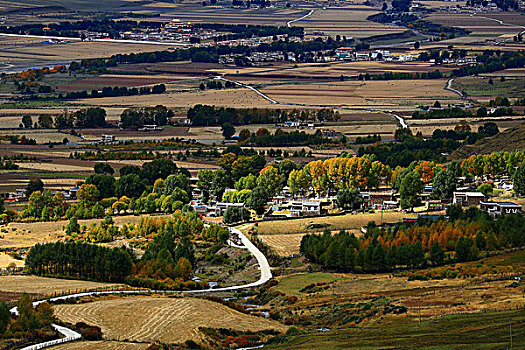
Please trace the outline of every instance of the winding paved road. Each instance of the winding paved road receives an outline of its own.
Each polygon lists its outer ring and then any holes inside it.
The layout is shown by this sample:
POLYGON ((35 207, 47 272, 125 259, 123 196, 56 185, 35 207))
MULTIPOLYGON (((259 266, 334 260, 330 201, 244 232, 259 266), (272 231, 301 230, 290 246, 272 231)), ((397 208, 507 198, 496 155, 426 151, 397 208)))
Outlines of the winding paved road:
POLYGON ((301 21, 301 20, 305 19, 310 16, 315 12, 315 9, 311 10, 309 10, 311 11, 307 14, 299 18, 289 21, 286 23, 287 27, 291 27, 291 24, 295 22, 301 21))
MULTIPOLYGON (((33 302, 33 306, 35 307, 44 302, 49 301, 49 302, 66 300, 73 298, 97 295, 114 294, 137 294, 150 293, 154 294, 171 293, 212 293, 237 290, 260 286, 269 281, 272 277, 271 269, 267 259, 261 251, 239 230, 231 227, 230 231, 238 235, 243 245, 241 246, 231 243, 231 245, 238 248, 247 249, 257 260, 261 274, 260 278, 255 282, 246 284, 227 287, 185 291, 177 290, 157 290, 141 289, 125 291, 98 291, 78 293, 63 296, 55 297, 33 302)), ((37 344, 23 348, 22 350, 35 350, 79 339, 82 338, 80 334, 68 328, 54 324, 51 325, 65 337, 51 341, 37 344)), ((9 311, 18 316, 18 309, 15 307, 9 311)))
POLYGON ((451 91, 457 94, 462 98, 465 98, 464 94, 460 91, 453 88, 452 89, 452 84, 456 78, 450 78, 447 82, 445 87, 444 89, 451 91))

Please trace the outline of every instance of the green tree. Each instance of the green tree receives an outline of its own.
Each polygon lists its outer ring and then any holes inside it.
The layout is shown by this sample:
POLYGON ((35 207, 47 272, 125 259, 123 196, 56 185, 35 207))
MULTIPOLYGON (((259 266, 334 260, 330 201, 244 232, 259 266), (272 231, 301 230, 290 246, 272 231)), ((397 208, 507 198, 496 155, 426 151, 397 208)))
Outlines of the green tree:
POLYGON ((223 221, 227 224, 235 223, 244 221, 249 219, 250 217, 249 211, 245 208, 233 207, 229 207, 225 212, 223 217, 223 221))
POLYGON ((418 174, 414 172, 410 172, 405 176, 401 182, 400 189, 400 195, 401 207, 404 209, 411 209, 416 206, 420 204, 420 200, 419 195, 423 189, 424 185, 423 182, 418 174))
POLYGON ((203 169, 199 171, 197 175, 198 179, 196 186, 202 191, 203 201, 203 202, 207 203, 210 197, 210 192, 212 187, 213 175, 213 171, 209 169, 203 169))
POLYGON ((524 162, 516 169, 513 175, 513 179, 514 183, 513 185, 513 189, 516 194, 520 196, 524 196, 525 194, 525 162, 524 162))
POLYGON ((109 198, 115 196, 115 179, 112 175, 98 174, 92 174, 86 178, 85 184, 90 184, 95 185, 98 190, 99 190, 100 198, 109 198))
POLYGON ((44 188, 44 184, 41 179, 37 178, 31 178, 26 188, 26 196, 29 197, 33 192, 38 191, 42 192, 44 188))
POLYGON ((27 129, 31 128, 33 126, 32 117, 29 115, 24 115, 22 118, 22 125, 27 129))
POLYGON ((79 233, 80 231, 80 226, 76 217, 74 215, 70 220, 68 224, 65 229, 65 231, 67 235, 71 235, 74 233, 79 233))
POLYGON ((5 302, 1 302, 0 305, 0 335, 1 337, 6 330, 8 326, 11 319, 11 315, 8 307, 5 302))
POLYGON ((443 250, 441 246, 437 240, 435 240, 431 246, 430 251, 430 259, 431 263, 435 266, 442 265, 444 261, 445 255, 443 250))
POLYGON ((372 261, 373 259, 373 266, 375 270, 381 271, 385 270, 387 265, 386 262, 386 255, 383 247, 381 243, 378 243, 374 249, 373 254, 372 261))
POLYGON ((125 196, 132 198, 139 198, 146 188, 146 187, 138 175, 134 174, 125 175, 120 177, 115 183, 115 192, 118 197, 125 196))
POLYGON ((222 124, 221 128, 222 132, 222 136, 223 135, 225 139, 230 139, 235 133, 235 128, 231 123, 227 122, 223 124, 222 124))
POLYGON ((421 242, 416 242, 409 247, 409 256, 410 256, 409 260, 410 260, 409 264, 410 266, 415 268, 420 267, 425 261, 424 256, 424 251, 421 242))
POLYGON ((339 208, 346 210, 352 210, 359 209, 363 202, 363 198, 360 193, 359 189, 351 188, 343 189, 338 192, 337 197, 337 204, 339 208))
POLYGON ((281 186, 281 178, 279 174, 277 169, 272 166, 269 166, 261 170, 260 174, 257 179, 257 187, 264 188, 268 191, 269 196, 273 195, 279 191, 281 186))
POLYGON ((113 168, 107 163, 98 163, 94 165, 94 170, 96 174, 104 174, 113 175, 115 172, 113 168))
POLYGON ((452 198, 453 193, 456 189, 457 183, 457 178, 452 170, 446 169, 448 170, 441 170, 437 173, 433 179, 433 186, 432 193, 433 197, 439 199, 443 200, 452 198))
POLYGON ((455 247, 455 256, 457 261, 462 262, 469 260, 470 254, 470 244, 469 239, 463 236, 461 236, 457 241, 455 247))
POLYGON ((168 176, 164 182, 164 194, 168 195, 173 193, 173 191, 177 188, 184 190, 191 199, 192 190, 190 181, 189 177, 183 174, 173 174, 168 176))
POLYGON ((484 183, 479 186, 478 185, 477 191, 482 193, 485 197, 489 197, 490 193, 491 195, 493 191, 493 187, 492 184, 486 183, 484 183))
POLYGON ((48 129, 53 127, 53 118, 49 115, 45 114, 38 116, 38 125, 40 128, 44 128, 48 129))
POLYGON ((251 193, 248 205, 251 209, 255 210, 258 215, 262 215, 264 212, 269 198, 269 194, 267 190, 263 187, 257 186, 251 193))
POLYGON ((98 200, 100 196, 100 193, 96 186, 92 184, 82 184, 78 190, 77 193, 77 197, 82 205, 86 207, 87 208, 91 208, 98 200))

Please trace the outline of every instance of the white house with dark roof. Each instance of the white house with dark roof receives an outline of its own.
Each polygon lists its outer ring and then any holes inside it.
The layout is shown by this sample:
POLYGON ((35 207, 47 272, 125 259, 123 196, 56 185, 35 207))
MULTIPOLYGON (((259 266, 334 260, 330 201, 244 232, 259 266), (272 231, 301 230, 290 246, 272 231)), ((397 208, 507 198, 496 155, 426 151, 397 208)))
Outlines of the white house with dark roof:
POLYGON ((487 211, 492 217, 497 217, 503 214, 518 214, 522 212, 522 206, 516 203, 512 202, 489 202, 491 201, 486 202, 482 201, 480 204, 480 208, 487 211))

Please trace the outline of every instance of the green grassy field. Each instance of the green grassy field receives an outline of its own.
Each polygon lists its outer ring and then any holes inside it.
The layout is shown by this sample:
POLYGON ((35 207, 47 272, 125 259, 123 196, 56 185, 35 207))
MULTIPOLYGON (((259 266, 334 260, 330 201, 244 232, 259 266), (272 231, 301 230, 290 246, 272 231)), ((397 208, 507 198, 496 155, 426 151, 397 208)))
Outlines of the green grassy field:
POLYGON ((477 97, 484 97, 489 96, 493 97, 500 96, 505 96, 509 98, 521 98, 525 97, 525 77, 506 77, 504 82, 500 81, 500 76, 494 76, 488 77, 477 76, 475 77, 462 77, 455 80, 453 86, 456 89, 466 92, 468 96, 477 97), (493 85, 489 84, 489 79, 492 79, 493 85))
POLYGON ((265 349, 378 349, 430 349, 434 350, 443 349, 451 350, 470 349, 510 349, 509 319, 512 323, 513 349, 525 349, 525 310, 515 310, 503 312, 455 315, 436 318, 422 322, 420 329, 417 320, 406 316, 388 316, 366 326, 332 330, 324 333, 311 332, 293 336, 284 337, 282 342, 278 344, 268 344, 265 349))
POLYGON ((282 278, 279 282, 279 285, 275 288, 279 291, 288 295, 299 294, 299 290, 309 284, 316 283, 326 283, 330 282, 334 280, 334 276, 330 273, 320 273, 313 273, 293 275, 282 278))

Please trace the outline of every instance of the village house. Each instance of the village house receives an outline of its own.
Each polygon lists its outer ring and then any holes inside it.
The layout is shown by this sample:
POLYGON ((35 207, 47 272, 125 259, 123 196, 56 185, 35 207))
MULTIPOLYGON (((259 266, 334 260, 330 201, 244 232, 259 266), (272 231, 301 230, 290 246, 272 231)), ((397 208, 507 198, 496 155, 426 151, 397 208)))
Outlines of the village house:
POLYGON ((485 196, 480 192, 454 192, 453 197, 453 204, 455 204, 463 206, 475 206, 480 204, 485 198, 485 196))
POLYGON ((361 194, 363 198, 363 207, 375 209, 382 208, 385 206, 389 207, 393 206, 392 202, 396 202, 394 198, 393 192, 362 192, 361 194))
POLYGON ((115 136, 113 135, 102 134, 101 138, 100 143, 103 143, 102 144, 115 142, 115 136))
POLYGON ((222 202, 217 202, 215 206, 215 212, 216 216, 223 216, 227 209, 232 207, 243 208, 245 207, 244 203, 240 203, 222 202))
POLYGON ((321 203, 316 201, 292 201, 290 208, 290 216, 295 217, 312 216, 316 216, 321 214, 321 203))
POLYGON ((481 201, 480 204, 480 208, 487 211, 492 217, 497 217, 503 214, 517 214, 522 213, 522 208, 519 204, 512 202, 485 202, 481 201))

